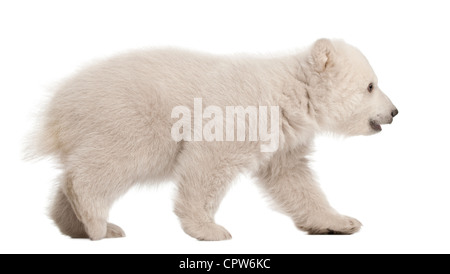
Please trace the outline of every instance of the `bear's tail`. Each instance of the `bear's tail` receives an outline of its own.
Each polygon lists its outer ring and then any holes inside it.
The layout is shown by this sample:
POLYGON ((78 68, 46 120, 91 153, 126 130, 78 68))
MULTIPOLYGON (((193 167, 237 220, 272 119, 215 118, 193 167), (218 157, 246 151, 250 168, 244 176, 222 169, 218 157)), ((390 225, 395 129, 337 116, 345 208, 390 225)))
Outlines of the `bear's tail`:
POLYGON ((43 113, 37 117, 38 124, 34 129, 26 138, 25 143, 24 156, 24 160, 39 160, 42 158, 49 156, 54 156, 59 154, 61 145, 60 146, 59 134, 60 130, 58 124, 58 117, 51 117, 48 111, 43 113))

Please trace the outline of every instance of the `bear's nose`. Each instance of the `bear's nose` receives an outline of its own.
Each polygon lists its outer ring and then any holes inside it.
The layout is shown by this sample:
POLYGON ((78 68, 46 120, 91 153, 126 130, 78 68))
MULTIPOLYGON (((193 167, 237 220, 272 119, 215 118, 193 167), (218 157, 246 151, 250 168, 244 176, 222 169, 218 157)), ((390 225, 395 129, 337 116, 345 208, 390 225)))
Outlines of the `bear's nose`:
POLYGON ((391 112, 391 116, 394 117, 397 115, 398 115, 398 109, 396 109, 391 112))

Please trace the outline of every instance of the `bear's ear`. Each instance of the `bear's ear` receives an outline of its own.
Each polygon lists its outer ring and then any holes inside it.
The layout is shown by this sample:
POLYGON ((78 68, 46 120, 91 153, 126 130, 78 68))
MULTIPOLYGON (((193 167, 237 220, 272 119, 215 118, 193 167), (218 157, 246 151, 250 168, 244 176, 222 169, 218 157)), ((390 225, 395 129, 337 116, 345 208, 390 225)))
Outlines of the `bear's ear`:
POLYGON ((318 72, 323 72, 328 68, 332 66, 335 58, 336 51, 334 46, 331 40, 327 39, 318 39, 314 44, 312 48, 312 61, 314 69, 318 72))

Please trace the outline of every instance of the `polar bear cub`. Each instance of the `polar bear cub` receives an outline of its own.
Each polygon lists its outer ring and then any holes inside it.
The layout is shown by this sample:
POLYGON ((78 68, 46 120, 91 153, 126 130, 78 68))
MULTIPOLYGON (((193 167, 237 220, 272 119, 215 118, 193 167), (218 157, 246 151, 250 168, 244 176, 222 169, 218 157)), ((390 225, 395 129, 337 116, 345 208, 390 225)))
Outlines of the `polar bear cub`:
POLYGON ((306 50, 291 55, 262 57, 258 56, 219 56, 172 49, 142 50, 120 55, 98 63, 83 70, 64 82, 56 91, 45 110, 40 127, 35 137, 35 155, 54 156, 59 162, 62 172, 50 215, 62 233, 75 238, 89 238, 93 240, 126 236, 121 228, 108 222, 109 210, 115 200, 137 184, 172 180, 178 186, 174 210, 187 234, 199 240, 226 240, 232 237, 224 227, 215 223, 214 216, 233 179, 241 172, 250 172, 283 212, 290 216, 298 228, 311 234, 351 234, 360 230, 361 224, 358 220, 340 214, 330 206, 315 180, 307 159, 315 135, 321 132, 331 132, 347 136, 376 134, 382 130, 381 125, 391 123, 399 111, 379 88, 377 77, 366 59, 358 49, 339 40, 320 39, 306 50), (265 126, 268 139, 252 133, 265 126), (231 107, 245 111, 229 114, 226 110, 231 107), (220 113, 227 113, 222 123, 216 118, 220 113), (213 134, 213 138, 201 138, 204 132, 213 134), (232 133, 222 139, 218 132, 232 133), (271 143, 271 149, 261 149, 266 143, 271 143), (206 126, 213 120, 217 122, 211 127, 206 126), (196 132, 200 124, 204 129, 196 132))

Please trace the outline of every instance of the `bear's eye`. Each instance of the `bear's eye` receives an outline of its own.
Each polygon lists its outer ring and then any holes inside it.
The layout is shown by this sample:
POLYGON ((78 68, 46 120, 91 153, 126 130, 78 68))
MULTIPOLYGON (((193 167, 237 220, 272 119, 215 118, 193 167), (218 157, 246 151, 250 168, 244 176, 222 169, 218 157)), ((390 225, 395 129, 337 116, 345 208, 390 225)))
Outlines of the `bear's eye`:
POLYGON ((367 88, 368 92, 371 93, 373 91, 374 87, 373 83, 370 83, 367 88))

